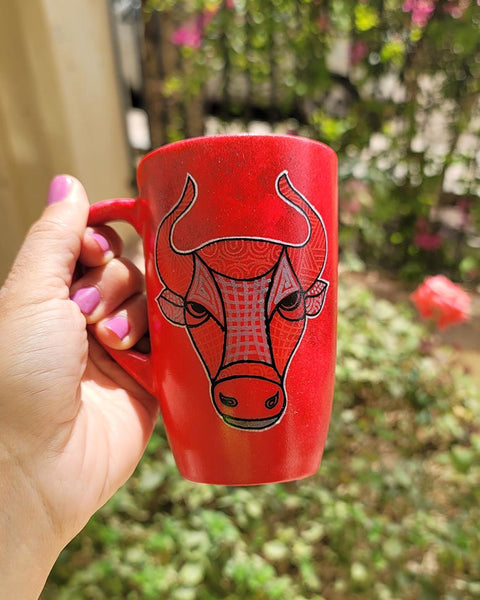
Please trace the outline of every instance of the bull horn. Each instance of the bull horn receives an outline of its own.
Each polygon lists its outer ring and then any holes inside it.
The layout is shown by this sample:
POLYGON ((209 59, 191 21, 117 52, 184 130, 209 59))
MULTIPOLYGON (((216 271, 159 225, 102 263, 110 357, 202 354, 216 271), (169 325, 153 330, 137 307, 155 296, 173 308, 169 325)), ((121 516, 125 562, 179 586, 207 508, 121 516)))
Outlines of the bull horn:
POLYGON ((191 255, 187 254, 180 254, 175 251, 171 239, 172 229, 175 223, 178 219, 191 205, 195 201, 197 193, 197 188, 194 180, 188 173, 184 188, 179 200, 172 209, 165 217, 161 223, 158 230, 155 245, 156 266, 158 274, 161 280, 167 288, 184 297, 186 294, 190 285, 193 274, 193 260, 191 255))
POLYGON ((323 271, 325 265, 327 250, 327 244, 325 228, 322 218, 307 200, 293 186, 289 179, 286 170, 278 177, 276 185, 278 194, 301 210, 307 218, 311 229, 310 235, 304 246, 299 248, 289 247, 287 251, 293 268, 296 275, 304 290, 308 290, 320 276, 323 271))

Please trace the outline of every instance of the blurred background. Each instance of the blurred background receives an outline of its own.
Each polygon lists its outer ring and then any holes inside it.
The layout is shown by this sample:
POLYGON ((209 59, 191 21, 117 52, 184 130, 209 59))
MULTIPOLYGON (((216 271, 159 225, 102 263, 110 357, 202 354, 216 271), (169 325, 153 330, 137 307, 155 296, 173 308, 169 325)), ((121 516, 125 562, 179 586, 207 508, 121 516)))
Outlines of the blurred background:
MULTIPOLYGON (((63 553, 43 595, 42 600, 153 599, 294 599, 465 600, 480 598, 480 300, 480 4, 479 0, 75 0, 3 1, 0 7, 0 281, 4 278, 26 231, 42 210, 51 176, 66 171, 83 181, 92 200, 135 194, 135 167, 149 149, 187 137, 236 131, 289 133, 317 139, 334 147, 339 157, 340 275, 337 387, 329 439, 320 473, 306 481, 243 489, 195 485, 179 479, 160 423, 136 475, 63 553), (436 275, 443 275, 441 291, 427 283, 436 275)), ((134 256, 138 251, 137 239, 126 229, 127 244, 134 256)))

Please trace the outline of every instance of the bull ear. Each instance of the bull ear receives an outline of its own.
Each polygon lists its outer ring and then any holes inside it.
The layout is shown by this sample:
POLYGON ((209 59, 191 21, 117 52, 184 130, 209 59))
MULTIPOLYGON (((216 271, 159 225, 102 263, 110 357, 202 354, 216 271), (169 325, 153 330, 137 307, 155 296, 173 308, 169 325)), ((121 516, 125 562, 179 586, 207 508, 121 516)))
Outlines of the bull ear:
POLYGON ((319 278, 314 283, 306 292, 305 301, 306 314, 310 317, 314 317, 318 316, 323 308, 329 283, 325 280, 319 278))
POLYGON ((163 314, 170 322, 176 325, 185 326, 184 301, 182 297, 167 288, 166 287, 156 299, 163 314))

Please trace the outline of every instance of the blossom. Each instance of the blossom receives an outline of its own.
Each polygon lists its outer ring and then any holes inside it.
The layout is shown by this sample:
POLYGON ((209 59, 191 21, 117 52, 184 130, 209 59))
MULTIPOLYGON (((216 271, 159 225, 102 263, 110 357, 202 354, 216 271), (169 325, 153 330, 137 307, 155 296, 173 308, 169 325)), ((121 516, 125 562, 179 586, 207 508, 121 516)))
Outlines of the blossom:
POLYGON ((199 18, 193 22, 181 26, 174 31, 172 38, 172 43, 179 46, 184 46, 199 49, 202 44, 202 22, 199 18))
POLYGON ((352 65, 358 65, 365 57, 368 53, 368 44, 364 41, 355 41, 350 48, 350 60, 352 65))
POLYGON ((402 6, 402 11, 411 13, 412 24, 424 27, 430 19, 435 9, 436 0, 405 0, 402 6))
MULTIPOLYGON (((198 13, 194 20, 179 27, 174 32, 172 38, 172 43, 179 46, 191 47, 198 50, 202 46, 203 36, 205 30, 215 18, 222 7, 222 2, 215 2, 207 3, 203 11, 198 13)), ((223 6, 228 10, 232 11, 235 7, 235 0, 225 0, 223 6)))
POLYGON ((423 250, 430 251, 435 251, 441 246, 443 241, 442 237, 438 233, 434 233, 429 231, 429 227, 426 219, 419 219, 417 223, 416 232, 414 238, 414 244, 419 248, 423 250))
MULTIPOLYGON (((461 18, 470 5, 470 0, 448 0, 449 4, 444 5, 444 11, 452 17, 457 19, 461 18)), ((477 4, 479 4, 479 0, 477 0, 477 4)))
POLYGON ((435 276, 426 278, 422 284, 415 291, 411 297, 421 317, 425 319, 429 319, 433 320, 439 329, 443 329, 451 325, 469 320, 470 312, 470 297, 460 286, 455 284, 446 277, 442 275, 435 276))

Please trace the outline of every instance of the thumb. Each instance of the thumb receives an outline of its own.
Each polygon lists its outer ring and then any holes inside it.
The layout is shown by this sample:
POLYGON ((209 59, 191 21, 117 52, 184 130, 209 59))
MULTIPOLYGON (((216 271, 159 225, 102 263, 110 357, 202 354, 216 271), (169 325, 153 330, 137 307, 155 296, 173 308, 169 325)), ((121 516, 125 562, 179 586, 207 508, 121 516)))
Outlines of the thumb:
POLYGON ((18 303, 41 302, 55 298, 68 298, 73 274, 80 251, 84 232, 87 224, 89 205, 85 190, 80 182, 72 176, 61 175, 54 178, 51 183, 46 207, 41 217, 31 228, 18 255, 6 284, 7 289, 14 292, 13 296, 18 303))

